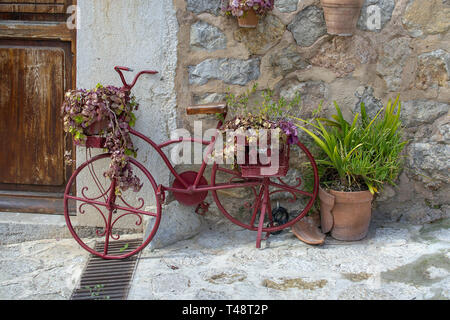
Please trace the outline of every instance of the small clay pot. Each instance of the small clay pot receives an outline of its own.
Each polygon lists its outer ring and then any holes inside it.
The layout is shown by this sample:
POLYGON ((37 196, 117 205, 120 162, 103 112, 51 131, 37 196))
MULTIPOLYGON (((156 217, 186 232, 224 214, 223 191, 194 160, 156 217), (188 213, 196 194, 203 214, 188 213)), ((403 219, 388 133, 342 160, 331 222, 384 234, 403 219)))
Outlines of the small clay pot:
POLYGON ((253 9, 249 9, 251 10, 246 11, 243 17, 239 17, 238 20, 239 27, 246 28, 256 28, 256 27, 258 24, 259 19, 256 13, 253 9))
POLYGON ((347 36, 351 36, 355 32, 360 13, 364 0, 321 0, 327 27, 328 33, 332 35, 347 36))
POLYGON ((321 205, 321 216, 322 232, 326 233, 330 231, 333 238, 344 241, 357 241, 366 237, 368 232, 372 213, 372 206, 373 196, 370 191, 354 192, 341 192, 333 190, 326 191, 321 188, 319 192, 319 196, 321 205))

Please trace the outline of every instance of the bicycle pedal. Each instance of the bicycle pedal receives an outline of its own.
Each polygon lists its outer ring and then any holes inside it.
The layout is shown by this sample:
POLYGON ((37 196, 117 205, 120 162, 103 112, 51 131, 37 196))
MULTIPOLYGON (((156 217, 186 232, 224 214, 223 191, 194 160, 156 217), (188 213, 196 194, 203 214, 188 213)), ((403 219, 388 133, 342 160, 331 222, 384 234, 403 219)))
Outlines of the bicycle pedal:
POLYGON ((205 215, 209 210, 210 204, 205 202, 201 202, 197 207, 195 211, 196 213, 197 214, 201 216, 205 216, 205 215))
POLYGON ((165 190, 163 186, 161 185, 159 185, 157 189, 157 190, 156 194, 159 199, 159 200, 162 206, 164 204, 166 199, 165 190))

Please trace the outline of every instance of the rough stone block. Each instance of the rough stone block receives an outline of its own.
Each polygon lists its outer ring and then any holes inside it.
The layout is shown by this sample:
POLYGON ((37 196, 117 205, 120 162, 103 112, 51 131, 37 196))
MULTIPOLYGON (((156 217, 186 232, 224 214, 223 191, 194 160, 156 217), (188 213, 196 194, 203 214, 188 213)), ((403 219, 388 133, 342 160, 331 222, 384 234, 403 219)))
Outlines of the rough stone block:
POLYGON ((191 47, 195 50, 204 50, 213 51, 227 48, 227 40, 225 34, 218 28, 203 21, 199 21, 191 26, 191 34, 190 43, 191 47))
POLYGON ((280 10, 280 12, 287 13, 296 11, 298 7, 298 0, 275 0, 274 4, 276 8, 280 10))
POLYGON ((441 0, 429 0, 425 1, 421 0, 411 0, 408 5, 403 16, 402 21, 406 29, 407 29, 411 36, 418 37, 425 35, 444 33, 450 29, 450 8, 447 3, 445 3, 441 0))
POLYGON ((363 5, 361 10, 361 14, 357 24, 358 28, 365 31, 373 31, 380 32, 391 19, 393 11, 395 7, 395 0, 366 0, 363 5), (379 14, 379 21, 377 21, 377 14, 379 14))
POLYGON ((259 78, 260 74, 260 59, 256 58, 248 60, 244 60, 228 58, 222 59, 208 59, 195 66, 188 66, 189 76, 189 83, 192 84, 204 85, 210 80, 214 79, 219 80, 223 80, 225 83, 230 84, 244 85, 251 81, 259 78))
POLYGON ((218 15, 220 11, 221 5, 221 0, 187 0, 187 10, 195 13, 198 14, 206 12, 211 14, 218 15))
POLYGON ((299 46, 308 47, 315 43, 319 38, 327 33, 323 10, 315 6, 310 6, 305 9, 299 12, 294 19, 292 23, 288 25, 288 30, 291 31, 296 41, 299 46))
POLYGON ((425 90, 431 88, 443 87, 447 86, 450 79, 450 53, 441 49, 439 49, 434 51, 422 54, 418 58, 418 65, 416 73, 416 78, 415 80, 417 88, 425 90))

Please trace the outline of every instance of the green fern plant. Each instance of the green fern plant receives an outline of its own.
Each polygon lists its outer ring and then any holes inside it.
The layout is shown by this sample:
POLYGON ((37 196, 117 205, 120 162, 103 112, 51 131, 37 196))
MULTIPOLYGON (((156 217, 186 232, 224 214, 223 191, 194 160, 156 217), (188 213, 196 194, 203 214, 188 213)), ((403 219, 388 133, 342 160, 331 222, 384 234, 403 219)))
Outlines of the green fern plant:
POLYGON ((402 166, 402 160, 401 153, 407 142, 402 140, 400 115, 401 111, 401 104, 398 96, 394 103, 390 100, 386 107, 382 108, 372 120, 368 117, 364 103, 361 104, 361 113, 356 114, 351 123, 346 121, 338 104, 334 103, 336 114, 332 116, 332 119, 318 118, 309 121, 298 118, 294 118, 300 122, 299 127, 308 134, 325 154, 325 158, 316 160, 322 172, 332 173, 327 176, 337 176, 341 185, 348 189, 363 182, 373 194, 379 192, 386 183, 394 185, 402 166))

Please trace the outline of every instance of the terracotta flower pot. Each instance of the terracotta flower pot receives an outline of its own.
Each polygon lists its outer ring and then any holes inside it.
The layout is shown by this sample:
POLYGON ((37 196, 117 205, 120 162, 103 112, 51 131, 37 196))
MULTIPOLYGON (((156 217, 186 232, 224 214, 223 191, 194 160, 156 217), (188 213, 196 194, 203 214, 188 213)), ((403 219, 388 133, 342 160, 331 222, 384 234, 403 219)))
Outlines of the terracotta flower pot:
POLYGON ((258 24, 259 19, 256 13, 253 9, 249 9, 251 10, 246 11, 243 17, 239 17, 238 19, 238 23, 240 27, 245 28, 256 28, 256 27, 258 24))
POLYGON ((369 191, 357 192, 340 192, 332 190, 326 191, 321 188, 319 191, 319 195, 321 207, 321 218, 322 232, 326 233, 331 231, 331 236, 337 240, 350 241, 356 241, 365 238, 367 235, 371 219, 373 195, 369 191))
POLYGON ((326 22, 327 28, 328 33, 334 35, 347 36, 351 36, 355 32, 357 23, 364 0, 321 0, 326 22))

